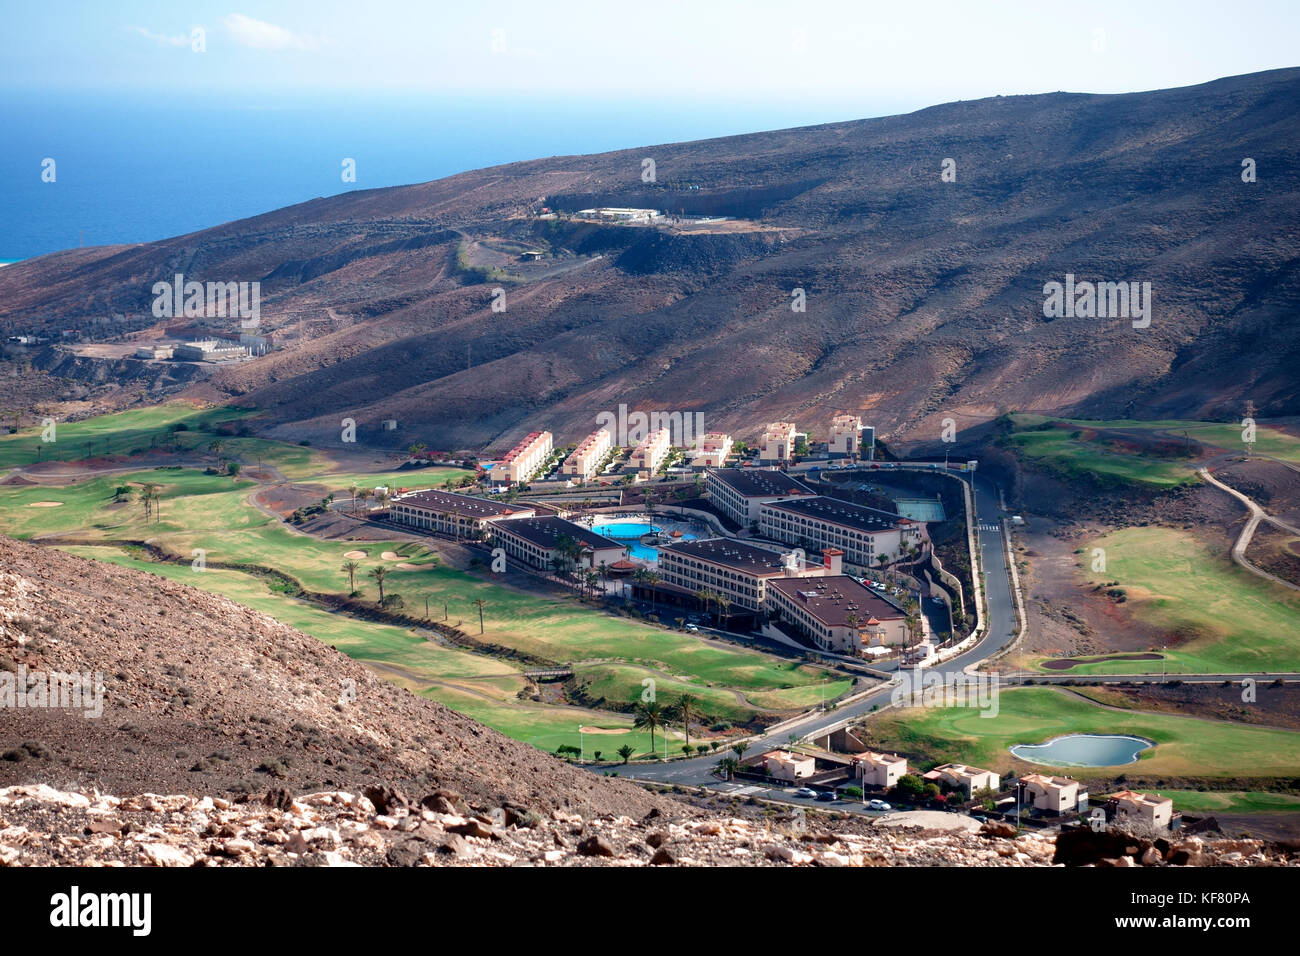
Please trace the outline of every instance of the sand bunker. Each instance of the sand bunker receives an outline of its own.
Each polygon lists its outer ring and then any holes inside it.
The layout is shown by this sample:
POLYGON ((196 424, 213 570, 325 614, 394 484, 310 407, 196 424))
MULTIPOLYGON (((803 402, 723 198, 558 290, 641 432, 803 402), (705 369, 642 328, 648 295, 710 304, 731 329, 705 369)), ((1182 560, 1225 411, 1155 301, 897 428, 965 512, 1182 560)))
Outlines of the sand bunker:
POLYGON ((48 508, 61 506, 65 503, 57 501, 38 501, 29 503, 29 507, 48 508))
POLYGON ((381 556, 385 560, 395 560, 399 557, 395 552, 391 551, 384 551, 381 556))
POLYGON ((587 726, 580 728, 580 731, 585 734, 610 735, 620 735, 629 733, 629 729, 612 729, 587 726))
POLYGON ((368 554, 364 551, 360 550, 350 550, 352 551, 345 552, 343 556, 347 559, 354 560, 365 558, 368 554))
POLYGON ((423 570, 429 567, 428 565, 418 565, 405 562, 401 562, 396 565, 397 569, 409 571, 418 570, 423 570))

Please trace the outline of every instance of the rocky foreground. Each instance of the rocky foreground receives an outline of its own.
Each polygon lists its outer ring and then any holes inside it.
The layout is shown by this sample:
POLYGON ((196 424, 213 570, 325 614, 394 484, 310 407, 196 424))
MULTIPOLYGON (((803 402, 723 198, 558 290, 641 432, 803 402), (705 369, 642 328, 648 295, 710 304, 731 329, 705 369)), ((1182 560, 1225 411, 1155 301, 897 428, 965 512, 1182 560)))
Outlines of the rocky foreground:
POLYGON ((542 814, 516 806, 474 808, 450 790, 431 793, 415 803, 389 787, 375 787, 362 794, 333 790, 293 797, 283 789, 238 802, 219 797, 145 794, 126 798, 33 785, 0 789, 0 865, 5 866, 525 866, 1049 866, 1053 865, 1144 866, 1300 866, 1300 852, 1255 840, 1148 840, 1121 833, 1017 834, 1009 825, 993 824, 976 833, 924 829, 902 830, 841 821, 815 814, 783 823, 739 818, 678 816, 654 808, 641 819, 610 814, 584 815, 559 809, 542 814))

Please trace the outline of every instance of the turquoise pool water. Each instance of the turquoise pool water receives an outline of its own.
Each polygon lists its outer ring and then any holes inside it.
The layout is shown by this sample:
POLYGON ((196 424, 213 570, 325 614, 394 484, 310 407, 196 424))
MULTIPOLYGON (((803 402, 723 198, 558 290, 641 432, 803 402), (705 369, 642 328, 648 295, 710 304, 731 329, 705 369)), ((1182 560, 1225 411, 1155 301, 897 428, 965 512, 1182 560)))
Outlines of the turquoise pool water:
POLYGON ((691 526, 673 521, 666 521, 662 525, 626 520, 608 520, 594 523, 592 529, 597 533, 613 539, 628 547, 632 558, 648 562, 657 562, 658 551, 656 547, 640 544, 640 538, 646 534, 677 530, 682 530, 682 540, 694 540, 699 536, 694 532, 686 529, 691 526))
POLYGON ((1115 766, 1136 762, 1140 753, 1154 746, 1153 742, 1140 738, 1122 735, 1090 735, 1074 734, 1057 738, 1044 744, 1030 745, 1021 744, 1009 748, 1013 755, 1027 761, 1043 765, 1074 767, 1094 767, 1115 766))

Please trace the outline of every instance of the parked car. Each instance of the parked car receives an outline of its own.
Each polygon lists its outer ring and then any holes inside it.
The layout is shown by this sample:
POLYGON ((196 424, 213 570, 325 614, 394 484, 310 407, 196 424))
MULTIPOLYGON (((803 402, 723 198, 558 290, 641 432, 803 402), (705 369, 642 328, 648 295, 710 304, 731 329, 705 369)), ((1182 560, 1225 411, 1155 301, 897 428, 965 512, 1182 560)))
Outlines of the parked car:
POLYGON ((838 799, 834 791, 827 790, 817 792, 815 799, 820 802, 832 802, 838 799))
POLYGON ((699 628, 696 624, 692 623, 687 623, 685 629, 692 632, 698 632, 699 628))
POLYGON ((796 797, 808 799, 816 799, 817 795, 816 791, 807 787, 800 787, 794 794, 796 797))
POLYGON ((868 804, 868 809, 875 811, 888 811, 892 810, 892 806, 888 802, 878 799, 871 799, 868 804))

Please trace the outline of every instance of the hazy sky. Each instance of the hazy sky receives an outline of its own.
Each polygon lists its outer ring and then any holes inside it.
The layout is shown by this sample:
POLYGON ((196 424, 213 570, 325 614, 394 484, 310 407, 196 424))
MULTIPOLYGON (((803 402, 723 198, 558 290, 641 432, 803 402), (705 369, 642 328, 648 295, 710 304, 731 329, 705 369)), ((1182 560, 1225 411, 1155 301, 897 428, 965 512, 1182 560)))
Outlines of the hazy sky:
POLYGON ((731 102, 809 103, 809 115, 838 111, 846 118, 983 96, 1060 90, 1117 92, 1188 85, 1227 75, 1295 65, 1300 59, 1300 1, 1117 0, 1113 2, 855 2, 690 0, 536 0, 532 2, 388 2, 384 0, 276 0, 47 2, 6 4, 0 36, 0 89, 10 92, 121 90, 161 96, 251 94, 273 101, 385 90, 450 95, 506 94, 573 100, 587 97, 676 102, 694 109, 731 102), (205 53, 192 51, 195 27, 204 29, 205 53))

